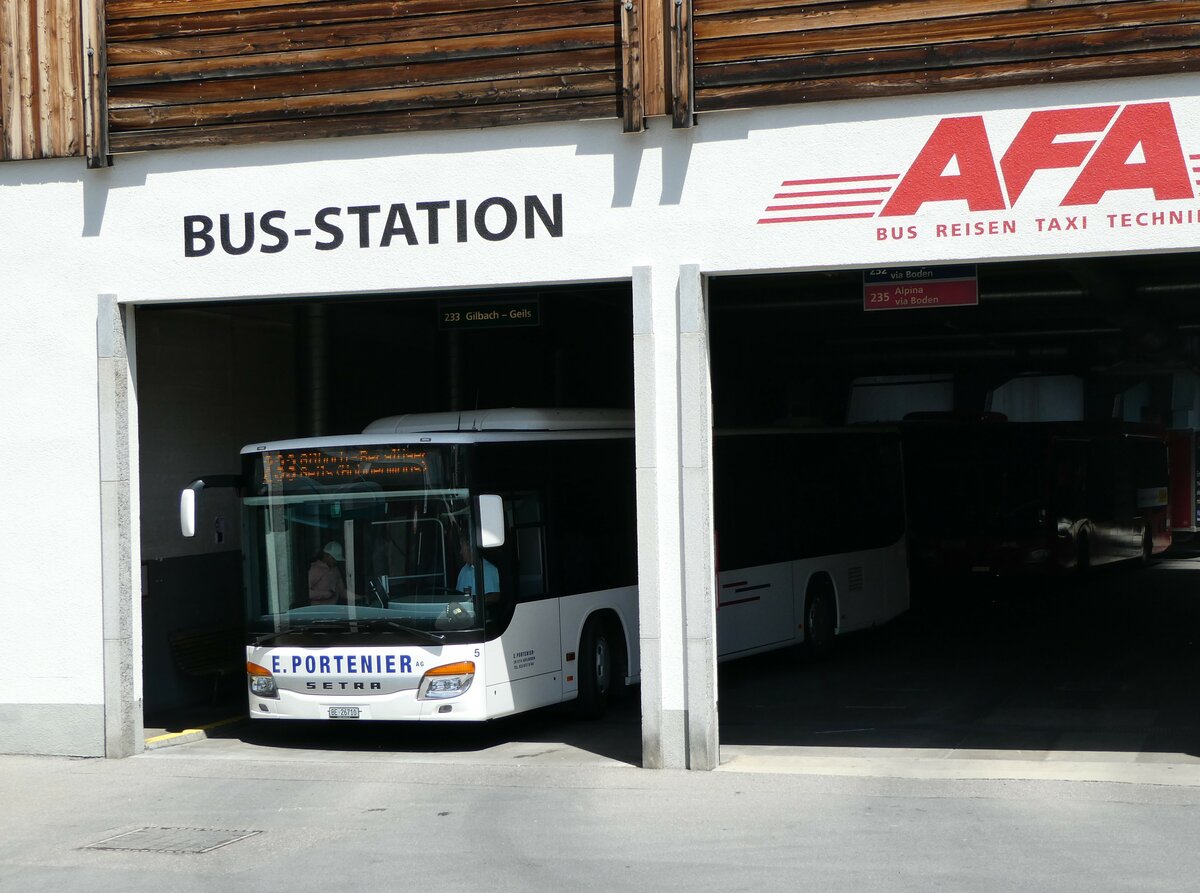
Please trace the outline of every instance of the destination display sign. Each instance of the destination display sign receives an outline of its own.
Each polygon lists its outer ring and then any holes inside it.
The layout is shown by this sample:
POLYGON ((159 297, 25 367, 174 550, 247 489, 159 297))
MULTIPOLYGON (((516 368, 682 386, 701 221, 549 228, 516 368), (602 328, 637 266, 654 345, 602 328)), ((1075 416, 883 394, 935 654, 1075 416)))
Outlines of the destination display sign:
POLYGON ((440 302, 438 306, 439 329, 465 329, 528 326, 540 326, 540 311, 539 300, 526 298, 510 301, 440 302))
POLYGON ((261 461, 261 480, 270 487, 284 487, 304 480, 321 483, 339 483, 363 480, 376 480, 390 484, 402 483, 406 486, 418 486, 429 477, 435 458, 429 451, 399 446, 380 446, 376 447, 331 447, 278 451, 265 451, 255 457, 261 461))
POLYGON ((946 265, 942 266, 901 267, 878 268, 864 271, 863 309, 867 311, 978 305, 977 267, 973 265, 946 265))

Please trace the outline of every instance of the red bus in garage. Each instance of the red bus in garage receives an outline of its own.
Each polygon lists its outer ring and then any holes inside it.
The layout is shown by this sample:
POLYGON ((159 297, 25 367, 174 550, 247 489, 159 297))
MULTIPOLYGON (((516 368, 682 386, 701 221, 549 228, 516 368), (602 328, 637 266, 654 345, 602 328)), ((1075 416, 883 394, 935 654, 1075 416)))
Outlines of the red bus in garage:
MULTIPOLYGON (((244 447, 242 475, 193 482, 180 499, 184 535, 194 532, 196 493, 214 484, 240 487, 242 499, 249 710, 255 719, 484 720, 572 700, 585 716, 600 713, 610 696, 639 677, 635 454, 631 413, 588 410, 495 410, 393 417, 373 423, 360 435, 257 444, 244 447)), ((820 654, 838 634, 884 622, 908 608, 902 463, 898 431, 841 430, 822 432, 748 432, 715 437, 714 483, 719 551, 717 650, 722 659, 795 645, 820 654)))
POLYGON ((1148 561, 1171 546, 1168 451, 1165 432, 1154 427, 1124 423, 1010 422, 995 413, 966 419, 938 414, 915 414, 903 422, 909 513, 909 537, 913 574, 936 576, 961 574, 1046 575, 1086 571, 1093 566, 1134 559, 1148 561))
POLYGON ((1177 542, 1190 538, 1200 530, 1200 475, 1196 472, 1200 466, 1197 462, 1200 440, 1195 429, 1172 429, 1168 433, 1171 488, 1169 496, 1173 533, 1177 542))

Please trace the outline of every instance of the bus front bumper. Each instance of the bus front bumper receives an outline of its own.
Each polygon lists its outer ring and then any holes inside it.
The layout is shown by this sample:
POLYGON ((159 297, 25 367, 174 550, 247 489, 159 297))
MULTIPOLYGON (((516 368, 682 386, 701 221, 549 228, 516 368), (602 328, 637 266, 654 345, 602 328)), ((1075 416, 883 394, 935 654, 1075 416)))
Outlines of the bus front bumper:
POLYGON ((277 697, 263 697, 249 693, 249 715, 254 720, 307 720, 390 721, 479 721, 487 718, 483 696, 483 686, 476 684, 457 697, 442 699, 418 699, 416 688, 389 694, 356 695, 352 693, 332 695, 326 692, 300 692, 280 690, 277 697))

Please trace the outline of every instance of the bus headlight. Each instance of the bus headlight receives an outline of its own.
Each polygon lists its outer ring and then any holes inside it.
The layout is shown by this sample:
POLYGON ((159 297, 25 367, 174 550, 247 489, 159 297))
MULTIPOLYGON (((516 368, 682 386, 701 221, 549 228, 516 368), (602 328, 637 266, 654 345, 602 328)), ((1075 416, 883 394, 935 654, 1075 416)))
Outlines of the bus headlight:
POLYGON ((433 668, 425 673, 420 683, 417 695, 418 699, 443 699, 456 697, 466 692, 472 683, 475 671, 474 661, 462 661, 433 668))
POLYGON ((248 676, 250 692, 257 696, 267 698, 278 698, 278 692, 275 680, 271 672, 265 668, 252 662, 247 662, 246 666, 248 676))

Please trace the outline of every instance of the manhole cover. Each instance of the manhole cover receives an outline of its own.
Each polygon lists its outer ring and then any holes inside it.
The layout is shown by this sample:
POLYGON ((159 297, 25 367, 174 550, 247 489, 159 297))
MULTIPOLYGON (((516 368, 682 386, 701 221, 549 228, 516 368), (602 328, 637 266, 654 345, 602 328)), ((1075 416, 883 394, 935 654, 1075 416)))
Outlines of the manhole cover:
POLYGON ((191 828, 149 827, 123 833, 90 845, 84 848, 95 849, 151 852, 177 854, 194 854, 205 853, 261 833, 257 831, 191 828))

